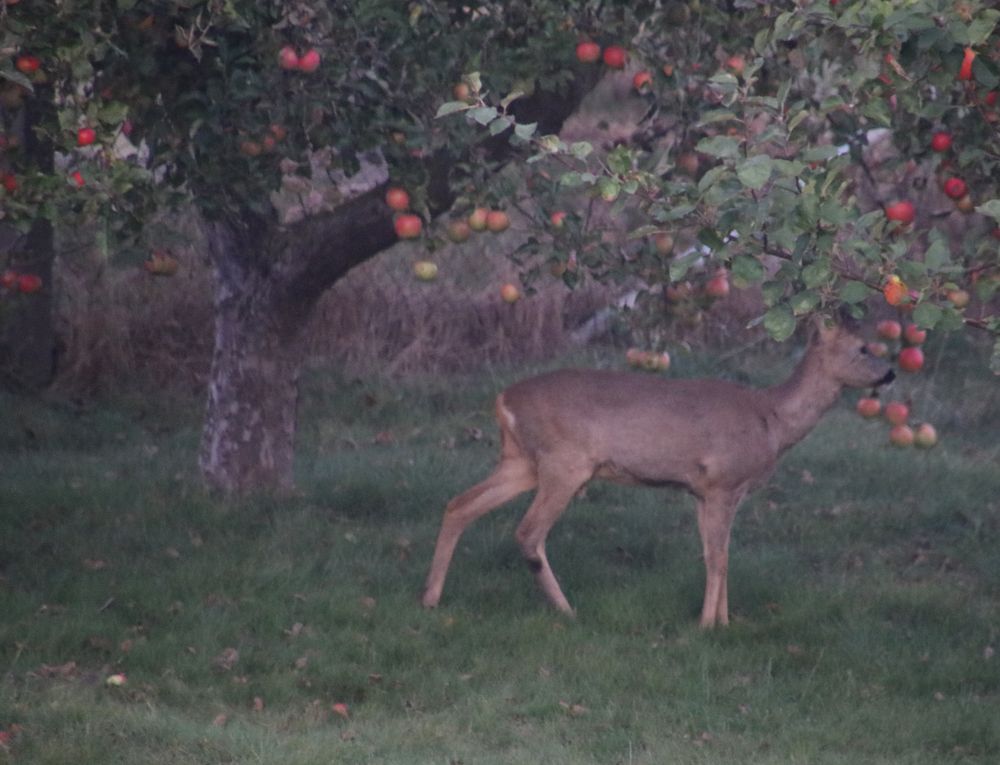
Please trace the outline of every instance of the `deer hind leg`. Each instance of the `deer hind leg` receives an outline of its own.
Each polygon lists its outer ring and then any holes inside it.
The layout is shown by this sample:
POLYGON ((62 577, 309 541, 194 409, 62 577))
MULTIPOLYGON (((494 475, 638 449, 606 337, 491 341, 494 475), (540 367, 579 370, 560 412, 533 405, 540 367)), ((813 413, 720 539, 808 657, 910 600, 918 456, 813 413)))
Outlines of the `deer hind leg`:
POLYGON ((737 508, 745 493, 741 491, 734 493, 724 493, 712 494, 699 499, 697 509, 698 525, 703 547, 703 553, 706 570, 706 586, 700 626, 704 628, 728 625, 728 552, 732 524, 737 508))
POLYGON ((576 493, 592 476, 592 470, 569 470, 548 468, 539 471, 538 492, 516 531, 516 538, 524 556, 542 591, 551 604, 561 612, 572 615, 574 611, 565 597, 549 564, 545 549, 545 543, 547 535, 576 493))
POLYGON ((507 450, 493 473, 488 478, 451 500, 445 510, 422 600, 424 607, 431 608, 437 606, 441 596, 446 576, 458 541, 467 526, 475 520, 536 485, 536 477, 532 463, 523 455, 513 449, 507 450))

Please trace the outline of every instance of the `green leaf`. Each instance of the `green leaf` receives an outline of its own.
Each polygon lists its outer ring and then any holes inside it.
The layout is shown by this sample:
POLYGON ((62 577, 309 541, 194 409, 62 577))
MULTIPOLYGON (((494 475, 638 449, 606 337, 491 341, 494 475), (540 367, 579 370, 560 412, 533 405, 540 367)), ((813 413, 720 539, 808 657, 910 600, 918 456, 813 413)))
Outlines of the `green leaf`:
POLYGON ((702 257, 702 253, 696 249, 670 262, 669 275, 671 281, 679 281, 684 277, 693 263, 702 257))
POLYGON ((814 310, 820 304, 820 295, 812 290, 807 290, 793 295, 789 302, 793 311, 796 316, 807 314, 814 310))
POLYGON ((733 259, 731 270, 734 282, 739 287, 744 287, 757 282, 764 278, 765 272, 764 268, 756 258, 746 255, 738 255, 733 259))
POLYGON ((815 288, 821 286, 830 280, 832 273, 832 268, 829 258, 822 257, 805 266, 802 270, 801 275, 804 283, 807 288, 815 288))
POLYGON ((720 122, 732 121, 737 119, 736 114, 728 110, 711 110, 702 115, 698 125, 703 126, 720 122))
POLYGON ((722 177, 728 173, 728 169, 723 165, 719 165, 708 170, 699 181, 697 186, 699 193, 704 193, 719 181, 722 177))
POLYGON ((725 242, 715 229, 708 227, 704 227, 698 231, 697 237, 700 242, 711 249, 717 251, 725 248, 725 242))
POLYGON ((968 33, 969 45, 974 47, 986 43, 994 31, 1000 17, 1000 11, 991 9, 983 12, 968 25, 968 33))
POLYGON ((514 130, 515 135, 522 140, 528 140, 535 134, 537 127, 537 123, 528 123, 526 124, 516 124, 514 130))
POLYGON ((934 304, 929 302, 923 302, 916 306, 913 313, 913 320, 919 327, 927 329, 933 329, 938 323, 942 314, 941 308, 934 304))
POLYGON ((992 199, 981 205, 976 206, 976 211, 992 218, 1000 225, 1000 199, 992 199))
POLYGON ((870 293, 869 287, 860 281, 849 280, 844 283, 839 292, 839 297, 844 303, 853 304, 863 301, 870 293))
POLYGON ((589 156, 593 151, 593 146, 589 142, 583 141, 575 142, 570 145, 570 153, 578 159, 582 160, 589 156))
POLYGON ((633 152, 625 146, 621 145, 614 149, 607 157, 607 163, 612 172, 622 174, 629 172, 633 166, 633 152))
POLYGON ((765 313, 763 320, 764 327, 771 337, 778 342, 782 342, 787 339, 793 334, 796 325, 796 321, 791 309, 787 304, 781 304, 775 306, 765 313))
POLYGON ((485 126, 491 123, 498 115, 498 111, 493 107, 477 107, 469 110, 469 116, 478 123, 485 126))
POLYGON ((489 124, 489 131, 491 135, 497 135, 508 129, 513 124, 513 120, 504 116, 498 117, 489 124))
POLYGON ((700 152, 718 158, 731 158, 739 155, 740 141, 732 137, 726 136, 713 136, 700 140, 695 148, 700 152))
POLYGON ((739 164, 736 170, 737 177, 746 188, 757 190, 761 189, 769 180, 773 169, 773 159, 767 155, 756 155, 739 164))
POLYGON ((787 284, 783 281, 772 281, 765 283, 762 287, 762 297, 766 306, 771 307, 775 305, 781 300, 785 293, 787 284))
POLYGON ((582 185, 584 181, 580 172, 567 172, 561 176, 559 182, 560 186, 567 188, 576 188, 582 185))
POLYGON ((443 104, 438 108, 435 117, 439 118, 459 112, 468 110, 471 108, 469 104, 463 101, 451 101, 443 104))

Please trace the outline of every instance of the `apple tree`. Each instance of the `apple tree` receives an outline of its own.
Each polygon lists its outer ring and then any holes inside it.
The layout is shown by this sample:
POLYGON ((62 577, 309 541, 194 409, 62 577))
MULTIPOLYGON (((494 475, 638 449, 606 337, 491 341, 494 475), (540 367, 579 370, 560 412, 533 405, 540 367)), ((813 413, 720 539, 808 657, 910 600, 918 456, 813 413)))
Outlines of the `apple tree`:
MULTIPOLYGON (((801 0, 795 3, 662 3, 641 19, 628 51, 635 97, 648 100, 649 112, 635 140, 601 153, 585 142, 564 142, 554 135, 537 135, 525 159, 536 175, 535 191, 549 187, 549 210, 570 190, 587 200, 551 237, 550 270, 572 284, 585 275, 600 279, 640 278, 654 321, 663 321, 665 301, 674 314, 728 293, 729 285, 759 287, 763 305, 758 320, 775 340, 788 339, 801 319, 815 313, 847 312, 858 316, 883 300, 921 328, 951 330, 968 327, 1000 337, 995 297, 1000 285, 1000 36, 996 31, 1000 13, 989 3, 960 0, 801 0), (609 246, 607 229, 632 220, 630 240, 609 246), (673 247, 682 234, 692 234, 696 245, 681 252, 673 247)), ((484 97, 469 105, 454 101, 441 107, 440 119, 481 122, 485 107, 494 106, 496 120, 507 119, 501 104, 484 97)), ((596 66, 602 55, 599 44, 589 40, 577 55, 596 66)), ((621 49, 604 48, 603 63, 620 66, 621 49)), ((994 346, 992 367, 1000 373, 1000 340, 994 346)))
MULTIPOLYGON (((32 248, 32 230, 92 231, 97 250, 109 259, 135 263, 136 253, 158 248, 151 224, 157 210, 190 211, 200 220, 214 272, 215 338, 199 465, 209 484, 227 491, 290 487, 302 332, 319 297, 345 273, 450 207, 474 169, 488 175, 506 159, 515 116, 520 138, 556 131, 597 78, 574 65, 575 19, 588 19, 600 4, 530 0, 476 3, 448 2, 222 0, 122 0, 76 3, 0 0, 0 74, 4 188, 0 223, 24 233, 14 250, 32 248), (512 124, 485 138, 433 118, 463 72, 489 69, 494 87, 523 94, 510 110, 512 124), (395 220, 384 196, 389 183, 410 189, 412 209, 395 220)), ((177 264, 157 250, 146 264, 152 273, 168 274, 177 264)))

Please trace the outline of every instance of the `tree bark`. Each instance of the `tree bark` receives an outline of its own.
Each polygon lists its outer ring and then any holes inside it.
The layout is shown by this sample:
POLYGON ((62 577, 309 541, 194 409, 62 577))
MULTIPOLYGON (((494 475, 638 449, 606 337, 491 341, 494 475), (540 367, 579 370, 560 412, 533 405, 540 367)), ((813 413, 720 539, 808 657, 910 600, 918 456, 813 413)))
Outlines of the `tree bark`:
POLYGON ((298 310, 290 312, 288 303, 277 298, 280 285, 241 251, 248 244, 225 224, 216 224, 209 229, 208 242, 214 265, 215 340, 199 459, 200 469, 208 485, 228 493, 242 493, 253 489, 290 490, 293 485, 293 461, 301 354, 301 331, 306 322, 298 310))

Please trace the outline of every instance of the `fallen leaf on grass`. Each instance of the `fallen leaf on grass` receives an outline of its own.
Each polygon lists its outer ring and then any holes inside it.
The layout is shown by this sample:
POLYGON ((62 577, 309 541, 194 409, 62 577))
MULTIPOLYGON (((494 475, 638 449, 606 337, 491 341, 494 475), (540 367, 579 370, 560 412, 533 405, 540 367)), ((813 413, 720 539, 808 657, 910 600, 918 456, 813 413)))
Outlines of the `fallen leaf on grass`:
POLYGON ((228 647, 213 659, 213 664, 220 669, 224 671, 228 671, 232 669, 239 660, 239 651, 233 647, 228 647))
POLYGON ((334 713, 335 714, 345 719, 349 718, 349 710, 347 704, 339 702, 333 704, 331 708, 334 713))
POLYGON ((253 700, 252 708, 254 712, 261 712, 264 710, 265 706, 263 699, 259 696, 255 696, 253 700))
POLYGON ((212 722, 212 726, 217 727, 224 727, 228 722, 228 716, 224 713, 220 713, 214 718, 212 722))
POLYGON ((297 622, 292 625, 292 627, 284 630, 284 634, 289 637, 293 638, 297 637, 303 632, 304 626, 301 622, 297 622))
POLYGON ((167 557, 175 560, 180 558, 181 554, 179 550, 175 547, 169 546, 164 551, 167 557))
POLYGON ((76 676, 77 672, 77 665, 75 661, 70 661, 60 665, 54 665, 42 664, 37 673, 39 677, 66 679, 76 676))
POLYGON ((793 656, 802 656, 805 652, 802 647, 795 644, 788 644, 786 649, 789 654, 793 656))
POLYGON ((108 563, 102 559, 85 558, 82 562, 85 569, 92 571, 99 571, 108 568, 108 563))
POLYGON ((571 716, 574 717, 579 717, 589 712, 588 708, 581 704, 571 704, 561 700, 558 705, 571 716))

